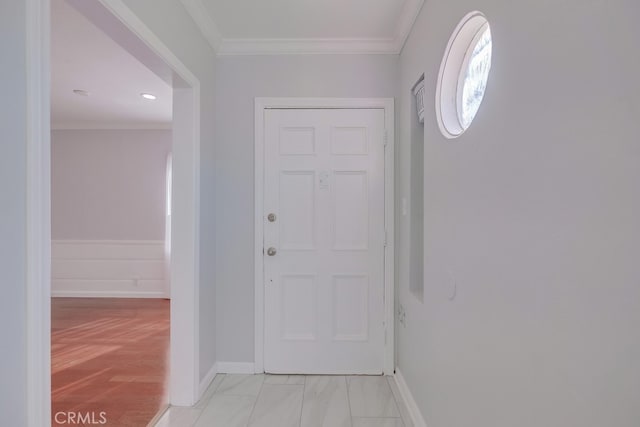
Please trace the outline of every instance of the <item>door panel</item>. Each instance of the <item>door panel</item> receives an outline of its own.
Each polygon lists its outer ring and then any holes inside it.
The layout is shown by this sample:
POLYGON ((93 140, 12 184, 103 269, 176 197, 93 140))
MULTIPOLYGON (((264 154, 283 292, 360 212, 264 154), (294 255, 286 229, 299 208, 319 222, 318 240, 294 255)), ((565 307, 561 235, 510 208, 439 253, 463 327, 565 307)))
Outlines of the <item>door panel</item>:
POLYGON ((335 184, 333 206, 333 247, 335 251, 355 250, 364 251, 368 250, 369 234, 369 225, 368 180, 367 171, 336 171, 332 177, 335 184))
POLYGON ((333 340, 350 341, 367 341, 369 336, 368 305, 369 281, 368 277, 364 275, 333 275, 333 332, 332 336, 333 340))
POLYGON ((384 111, 379 109, 272 109, 265 111, 264 245, 265 291, 265 371, 274 373, 339 374, 381 374, 383 369, 384 331, 384 111), (266 251, 273 248, 272 256, 266 251))
POLYGON ((315 179, 315 171, 282 171, 280 177, 280 186, 279 190, 280 198, 279 220, 278 224, 280 229, 280 251, 315 250, 316 212, 315 179))
POLYGON ((280 288, 281 296, 281 306, 282 316, 280 320, 281 334, 281 339, 290 341, 303 340, 316 340, 318 327, 317 322, 317 277, 312 275, 281 275, 281 282, 282 284, 280 288))

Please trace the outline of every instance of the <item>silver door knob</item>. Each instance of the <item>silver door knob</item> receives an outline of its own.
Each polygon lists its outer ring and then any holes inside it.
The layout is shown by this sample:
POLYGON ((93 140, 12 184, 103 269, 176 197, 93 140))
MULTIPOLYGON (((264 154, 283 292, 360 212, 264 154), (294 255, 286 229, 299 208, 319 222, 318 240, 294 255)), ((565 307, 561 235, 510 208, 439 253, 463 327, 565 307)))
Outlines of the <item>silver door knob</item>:
POLYGON ((276 253, 276 249, 273 247, 269 247, 267 251, 267 255, 272 256, 274 256, 276 253))
POLYGON ((269 222, 275 222, 276 220, 276 215, 274 213, 270 213, 267 218, 269 222))

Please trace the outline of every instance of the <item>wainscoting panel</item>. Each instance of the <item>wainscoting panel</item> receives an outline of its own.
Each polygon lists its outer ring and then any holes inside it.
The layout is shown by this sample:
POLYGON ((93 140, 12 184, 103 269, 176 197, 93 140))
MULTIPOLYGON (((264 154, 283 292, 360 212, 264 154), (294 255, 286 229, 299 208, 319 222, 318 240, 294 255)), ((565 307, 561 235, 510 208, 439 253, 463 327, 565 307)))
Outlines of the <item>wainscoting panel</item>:
POLYGON ((52 245, 52 297, 98 297, 159 298, 166 297, 165 284, 165 258, 163 241, 123 241, 53 240, 52 245))

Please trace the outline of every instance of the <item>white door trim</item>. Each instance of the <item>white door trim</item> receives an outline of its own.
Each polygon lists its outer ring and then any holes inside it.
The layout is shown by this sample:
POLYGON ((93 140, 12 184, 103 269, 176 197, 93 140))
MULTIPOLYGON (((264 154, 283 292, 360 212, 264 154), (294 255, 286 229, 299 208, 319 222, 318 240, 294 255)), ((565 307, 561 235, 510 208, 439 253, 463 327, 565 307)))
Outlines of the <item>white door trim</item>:
POLYGON ((254 343, 255 363, 255 373, 264 373, 264 303, 263 220, 264 192, 264 145, 265 131, 264 110, 273 108, 286 109, 322 108, 333 109, 364 109, 371 108, 384 109, 386 134, 385 165, 385 228, 387 235, 387 244, 385 249, 384 284, 385 306, 384 310, 385 334, 384 362, 383 371, 385 375, 392 375, 394 371, 394 270, 395 266, 394 231, 395 218, 394 209, 394 102, 393 98, 255 98, 255 116, 254 201, 254 225, 255 297, 255 339, 254 343))
MULTIPOLYGON (((50 104, 50 0, 26 0, 27 53, 27 159, 27 277, 26 281, 27 309, 27 401, 28 427, 50 426, 51 415, 50 364, 50 301, 51 291, 50 248, 51 242, 50 219, 50 104)), ((181 124, 174 129, 174 157, 183 157, 181 162, 174 161, 174 195, 182 194, 181 203, 174 201, 173 229, 182 236, 181 242, 172 241, 172 280, 182 284, 174 290, 171 311, 171 359, 170 398, 173 405, 189 406, 197 402, 199 391, 199 307, 198 302, 199 278, 199 175, 200 121, 200 81, 159 38, 120 0, 99 0, 99 2, 154 51, 190 88, 181 90, 181 107, 185 108, 181 124)))
POLYGON ((26 243, 26 286, 27 322, 26 326, 27 426, 32 427, 46 426, 50 424, 51 416, 50 319, 50 290, 51 265, 50 244, 51 240, 50 223, 50 7, 49 0, 27 0, 25 4, 26 8, 26 30, 27 34, 26 47, 27 96, 26 123, 27 200, 26 243))

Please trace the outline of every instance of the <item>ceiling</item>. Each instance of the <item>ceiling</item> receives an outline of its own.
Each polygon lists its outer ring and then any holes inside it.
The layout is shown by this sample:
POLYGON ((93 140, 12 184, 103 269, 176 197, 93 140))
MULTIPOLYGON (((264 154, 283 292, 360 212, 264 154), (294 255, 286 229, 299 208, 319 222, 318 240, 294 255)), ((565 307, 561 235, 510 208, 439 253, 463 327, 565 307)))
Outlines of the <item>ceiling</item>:
POLYGON ((377 53, 396 54, 400 52, 424 0, 181 0, 209 42, 220 55, 231 54, 334 53, 377 53))
POLYGON ((107 128, 130 129, 147 129, 170 128, 172 117, 172 88, 77 11, 64 0, 51 0, 52 29, 51 40, 51 124, 53 129, 103 129, 107 128), (145 100, 139 95, 144 92, 156 95, 157 101, 145 100), (88 91, 90 96, 81 96, 72 92, 76 89, 88 91))
MULTIPOLYGON (((382 54, 396 54, 400 52, 424 0, 180 0, 204 36, 219 55, 256 54, 377 53, 382 54)), ((64 0, 51 0, 52 27, 51 66, 52 70, 51 117, 53 129, 136 129, 170 128, 172 116, 172 88, 64 0), (157 101, 148 101, 139 96, 143 92, 158 96, 157 101), (88 91, 90 96, 80 96, 74 93, 75 89, 88 91)))

